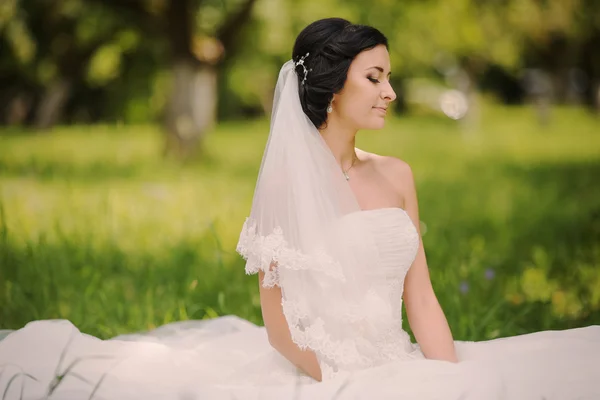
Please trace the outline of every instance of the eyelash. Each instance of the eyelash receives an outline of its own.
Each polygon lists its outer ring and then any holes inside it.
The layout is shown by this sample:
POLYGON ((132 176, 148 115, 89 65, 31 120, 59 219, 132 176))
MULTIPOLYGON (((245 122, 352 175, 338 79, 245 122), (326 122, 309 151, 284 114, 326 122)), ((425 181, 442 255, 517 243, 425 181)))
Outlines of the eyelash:
POLYGON ((370 77, 367 78, 373 83, 380 83, 380 81, 374 78, 370 77))

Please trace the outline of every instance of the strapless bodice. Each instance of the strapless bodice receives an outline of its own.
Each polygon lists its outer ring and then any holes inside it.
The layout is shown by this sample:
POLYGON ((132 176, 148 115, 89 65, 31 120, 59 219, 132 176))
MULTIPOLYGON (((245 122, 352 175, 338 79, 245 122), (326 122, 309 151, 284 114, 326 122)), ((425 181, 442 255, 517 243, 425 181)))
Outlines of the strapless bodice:
POLYGON ((357 224, 364 235, 362 246, 367 242, 373 246, 377 257, 365 272, 366 276, 385 286, 391 285, 403 287, 404 279, 416 256, 419 245, 419 238, 418 233, 411 219, 405 210, 395 207, 365 210, 347 215, 345 219, 353 224, 357 224))
MULTIPOLYGON (((336 237, 330 240, 343 244, 345 254, 337 257, 361 257, 360 267, 359 271, 344 270, 349 289, 346 298, 353 309, 347 312, 347 304, 340 305, 340 314, 347 313, 348 317, 343 322, 344 327, 358 333, 358 338, 352 344, 358 351, 361 361, 345 364, 337 359, 337 365, 350 370, 383 364, 392 360, 422 358, 422 354, 416 345, 410 342, 409 336, 402 328, 402 298, 405 278, 416 256, 419 246, 419 234, 408 214, 402 208, 381 208, 370 210, 364 210, 348 214, 341 219, 331 234, 336 237)), ((328 366, 322 363, 322 369, 327 372, 328 366)))

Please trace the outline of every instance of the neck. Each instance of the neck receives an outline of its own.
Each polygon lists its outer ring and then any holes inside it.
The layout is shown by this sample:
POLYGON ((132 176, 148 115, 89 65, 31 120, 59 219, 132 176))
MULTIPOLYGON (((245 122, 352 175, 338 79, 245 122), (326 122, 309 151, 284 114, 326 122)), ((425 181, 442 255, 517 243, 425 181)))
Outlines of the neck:
POLYGON ((328 118, 327 127, 319 131, 338 163, 345 172, 352 164, 355 158, 357 158, 355 150, 355 138, 357 131, 340 125, 332 118, 328 118))

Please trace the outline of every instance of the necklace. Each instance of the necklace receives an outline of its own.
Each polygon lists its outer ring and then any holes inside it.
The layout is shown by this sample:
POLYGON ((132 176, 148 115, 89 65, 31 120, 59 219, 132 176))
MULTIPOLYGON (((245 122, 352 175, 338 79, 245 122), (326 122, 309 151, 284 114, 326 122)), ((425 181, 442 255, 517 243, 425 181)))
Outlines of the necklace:
POLYGON ((344 176, 347 181, 349 181, 350 177, 349 178, 348 172, 353 166, 357 158, 354 154, 353 159, 351 166, 348 169, 344 171, 342 167, 342 169, 344 176))

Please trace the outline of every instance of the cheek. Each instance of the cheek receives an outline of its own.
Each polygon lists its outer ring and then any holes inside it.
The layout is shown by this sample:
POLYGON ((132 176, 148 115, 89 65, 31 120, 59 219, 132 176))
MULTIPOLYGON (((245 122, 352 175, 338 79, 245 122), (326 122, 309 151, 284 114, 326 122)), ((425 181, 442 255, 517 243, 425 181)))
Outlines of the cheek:
POLYGON ((373 95, 372 91, 365 90, 355 97, 353 98, 352 102, 348 102, 348 106, 345 112, 345 119, 349 120, 358 129, 377 129, 383 126, 384 120, 378 112, 373 108, 377 103, 377 97, 373 95))
POLYGON ((338 112, 342 120, 348 125, 352 126, 357 129, 381 129, 384 125, 384 118, 373 109, 379 102, 380 91, 378 87, 366 79, 351 79, 346 82, 342 95, 338 98, 338 112))
POLYGON ((354 98, 356 99, 347 102, 345 106, 341 112, 341 117, 345 120, 347 124, 359 129, 365 124, 365 120, 368 118, 368 114, 365 109, 364 102, 359 98, 354 98))
POLYGON ((340 111, 343 117, 350 120, 358 122, 362 121, 366 118, 371 118, 375 115, 372 107, 376 104, 377 98, 377 91, 371 86, 363 84, 362 85, 354 84, 345 91, 344 96, 341 102, 341 107, 340 111))

